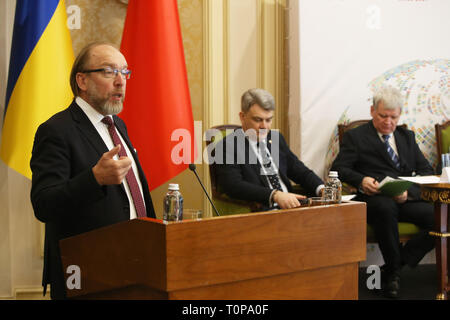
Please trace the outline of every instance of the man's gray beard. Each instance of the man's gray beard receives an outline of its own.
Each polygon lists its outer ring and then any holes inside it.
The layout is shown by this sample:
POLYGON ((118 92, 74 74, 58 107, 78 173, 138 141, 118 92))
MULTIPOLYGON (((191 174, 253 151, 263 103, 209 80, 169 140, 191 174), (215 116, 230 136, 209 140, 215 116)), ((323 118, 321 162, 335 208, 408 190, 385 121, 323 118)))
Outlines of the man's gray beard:
POLYGON ((122 101, 115 103, 113 103, 108 101, 101 105, 99 105, 99 108, 102 114, 107 115, 116 115, 122 111, 123 107, 123 103, 122 101))
POLYGON ((92 103, 92 107, 94 107, 97 111, 106 116, 107 115, 115 115, 121 112, 123 108, 123 100, 119 102, 111 102, 108 100, 102 100, 98 99, 93 95, 90 96, 90 100, 92 103))

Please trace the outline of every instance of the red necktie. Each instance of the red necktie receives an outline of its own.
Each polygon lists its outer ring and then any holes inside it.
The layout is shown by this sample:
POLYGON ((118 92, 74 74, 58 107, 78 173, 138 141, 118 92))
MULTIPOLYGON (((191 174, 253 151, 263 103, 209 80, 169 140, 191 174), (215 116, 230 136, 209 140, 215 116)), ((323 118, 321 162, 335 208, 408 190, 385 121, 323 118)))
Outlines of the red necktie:
MULTIPOLYGON (((146 211, 145 206, 136 177, 132 168, 131 167, 126 176, 126 178, 131 194, 136 210, 138 217, 146 217, 146 211)), ((108 130, 115 146, 119 144, 122 146, 119 152, 119 156, 127 156, 125 148, 121 141, 115 128, 115 126, 111 117, 103 117, 102 122, 108 125, 108 130)))

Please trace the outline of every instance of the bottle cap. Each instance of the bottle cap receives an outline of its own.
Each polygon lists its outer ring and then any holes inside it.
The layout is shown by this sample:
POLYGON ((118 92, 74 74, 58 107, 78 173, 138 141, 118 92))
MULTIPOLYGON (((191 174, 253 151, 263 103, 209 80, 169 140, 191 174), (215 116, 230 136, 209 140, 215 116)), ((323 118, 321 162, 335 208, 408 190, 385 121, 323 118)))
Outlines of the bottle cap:
POLYGON ((179 184, 169 184, 168 189, 171 190, 178 191, 179 189, 179 184))
POLYGON ((329 173, 329 177, 338 177, 338 172, 336 171, 330 171, 329 173))

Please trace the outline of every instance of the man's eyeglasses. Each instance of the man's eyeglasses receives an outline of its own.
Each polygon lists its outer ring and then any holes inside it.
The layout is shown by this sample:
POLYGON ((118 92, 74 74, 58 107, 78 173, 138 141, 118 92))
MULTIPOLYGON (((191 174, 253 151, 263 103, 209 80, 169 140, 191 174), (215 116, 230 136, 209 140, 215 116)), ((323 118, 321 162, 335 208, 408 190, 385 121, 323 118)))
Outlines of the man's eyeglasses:
POLYGON ((126 69, 126 68, 121 70, 117 69, 114 69, 110 67, 106 67, 104 68, 94 69, 90 70, 86 70, 81 73, 83 73, 102 72, 104 77, 107 78, 115 78, 120 73, 123 78, 128 80, 129 79, 130 79, 131 74, 131 70, 126 69))

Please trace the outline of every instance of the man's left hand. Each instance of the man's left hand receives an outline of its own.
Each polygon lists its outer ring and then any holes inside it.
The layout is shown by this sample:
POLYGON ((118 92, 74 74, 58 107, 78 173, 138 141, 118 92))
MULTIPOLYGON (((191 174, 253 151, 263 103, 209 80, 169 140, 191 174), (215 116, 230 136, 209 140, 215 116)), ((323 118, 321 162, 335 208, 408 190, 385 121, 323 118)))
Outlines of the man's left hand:
POLYGON ((395 202, 399 203, 403 203, 406 202, 408 196, 408 192, 406 190, 403 194, 393 197, 395 202))
POLYGON ((273 197, 273 201, 276 202, 281 209, 288 209, 293 208, 300 207, 300 203, 299 200, 307 198, 306 197, 306 196, 297 194, 279 191, 278 191, 274 193, 273 197))

